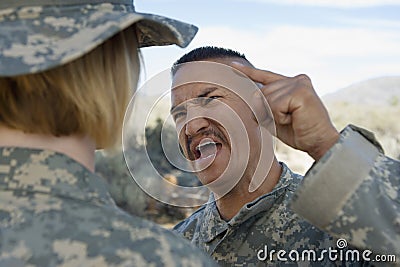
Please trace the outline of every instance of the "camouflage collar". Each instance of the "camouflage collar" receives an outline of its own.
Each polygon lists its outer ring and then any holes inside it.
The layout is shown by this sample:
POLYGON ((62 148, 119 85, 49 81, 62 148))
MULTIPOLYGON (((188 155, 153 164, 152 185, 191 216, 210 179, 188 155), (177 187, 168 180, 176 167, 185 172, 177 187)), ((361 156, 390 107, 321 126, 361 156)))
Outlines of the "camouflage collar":
POLYGON ((14 196, 28 196, 38 194, 45 194, 61 198, 67 198, 101 205, 104 204, 115 204, 107 191, 105 182, 99 177, 74 160, 63 154, 52 151, 35 149, 19 148, 10 148, 0 147, 0 191, 12 191, 14 196))
POLYGON ((289 202, 289 199, 283 199, 287 190, 293 190, 301 182, 301 176, 292 172, 287 166, 287 165, 281 162, 282 167, 282 171, 279 182, 271 192, 261 196, 255 200, 244 205, 238 213, 231 220, 227 222, 222 219, 218 211, 213 194, 211 193, 208 203, 204 209, 203 216, 200 217, 200 228, 199 230, 201 242, 207 243, 210 242, 229 228, 239 226, 249 219, 256 216, 265 211, 272 211, 273 205, 278 202, 285 201, 289 202))

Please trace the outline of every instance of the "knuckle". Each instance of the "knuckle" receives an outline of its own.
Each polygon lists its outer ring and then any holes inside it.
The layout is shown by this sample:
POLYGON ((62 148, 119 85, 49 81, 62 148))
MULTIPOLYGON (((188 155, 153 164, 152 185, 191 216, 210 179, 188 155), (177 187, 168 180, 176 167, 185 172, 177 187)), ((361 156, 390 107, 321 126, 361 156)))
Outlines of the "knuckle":
POLYGON ((301 82, 311 82, 311 80, 308 75, 304 74, 300 74, 296 76, 295 75, 295 79, 301 82))
POLYGON ((296 84, 296 91, 299 93, 307 95, 309 94, 313 94, 313 88, 311 80, 306 74, 301 74, 294 77, 296 84))

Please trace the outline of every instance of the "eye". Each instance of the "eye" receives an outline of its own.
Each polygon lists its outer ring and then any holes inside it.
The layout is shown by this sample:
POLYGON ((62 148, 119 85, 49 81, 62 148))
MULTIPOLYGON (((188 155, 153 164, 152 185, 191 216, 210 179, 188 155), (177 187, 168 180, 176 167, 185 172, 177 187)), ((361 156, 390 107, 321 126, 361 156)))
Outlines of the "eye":
POLYGON ((216 99, 218 99, 222 97, 218 95, 214 95, 214 96, 205 97, 203 100, 205 101, 205 104, 207 104, 216 99))
POLYGON ((176 113, 172 115, 174 120, 176 121, 177 120, 182 117, 186 116, 186 113, 184 112, 180 112, 176 113))

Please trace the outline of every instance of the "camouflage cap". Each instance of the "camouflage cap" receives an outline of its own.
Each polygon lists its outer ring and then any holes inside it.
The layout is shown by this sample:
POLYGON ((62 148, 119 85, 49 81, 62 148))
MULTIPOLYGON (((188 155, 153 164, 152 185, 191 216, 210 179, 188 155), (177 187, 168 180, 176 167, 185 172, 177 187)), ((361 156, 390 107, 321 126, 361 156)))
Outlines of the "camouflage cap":
POLYGON ((139 47, 176 44, 182 47, 187 46, 193 38, 197 31, 197 27, 172 19, 152 14, 139 13, 134 10, 133 0, 4 0, 0 0, 0 76, 13 76, 43 71, 69 62, 85 54, 118 32, 136 23, 139 47))

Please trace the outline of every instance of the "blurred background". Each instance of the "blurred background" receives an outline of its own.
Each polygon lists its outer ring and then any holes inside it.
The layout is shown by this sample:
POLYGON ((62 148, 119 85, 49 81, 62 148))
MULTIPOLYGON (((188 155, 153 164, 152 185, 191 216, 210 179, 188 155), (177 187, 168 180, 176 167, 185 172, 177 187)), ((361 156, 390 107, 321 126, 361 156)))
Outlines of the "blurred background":
MULTIPOLYGON (((375 133, 389 156, 400 160, 400 0, 334 0, 205 0, 201 1, 155 0, 136 0, 135 4, 138 11, 155 13, 164 15, 197 25, 200 30, 191 44, 185 49, 173 46, 142 49, 144 68, 139 84, 143 85, 158 73, 168 70, 175 60, 194 48, 207 45, 219 46, 233 49, 245 54, 248 60, 257 67, 290 76, 305 73, 312 79, 315 90, 321 96, 329 111, 334 124, 340 129, 350 123, 369 129, 375 133)), ((100 150, 97 154, 97 170, 110 184, 111 193, 118 205, 129 212, 169 227, 185 217, 196 208, 185 209, 166 205, 150 197, 140 189, 130 175, 121 152, 113 155, 108 155, 100 150)), ((142 150, 146 147, 150 159, 159 174, 173 184, 191 186, 199 184, 197 179, 190 174, 181 172, 173 167, 164 156, 160 142, 161 130, 165 131, 171 140, 165 143, 173 146, 176 131, 171 124, 164 124, 164 117, 169 108, 169 101, 158 101, 158 111, 147 122, 142 138, 131 138, 129 146, 129 160, 131 165, 142 167, 147 156, 142 150)), ((276 149, 279 160, 286 162, 295 171, 302 174, 312 165, 312 160, 306 154, 289 148, 278 142, 276 149)), ((146 91, 138 100, 151 103, 156 101, 153 92, 146 91)), ((207 192, 202 192, 192 203, 198 203, 207 200, 207 192)), ((149 114, 138 114, 146 119, 149 114)), ((178 196, 171 191, 171 198, 178 196)), ((149 176, 149 184, 153 181, 149 176)), ((157 187, 156 179, 153 186, 157 187)), ((192 198, 187 198, 189 204, 192 198)))

